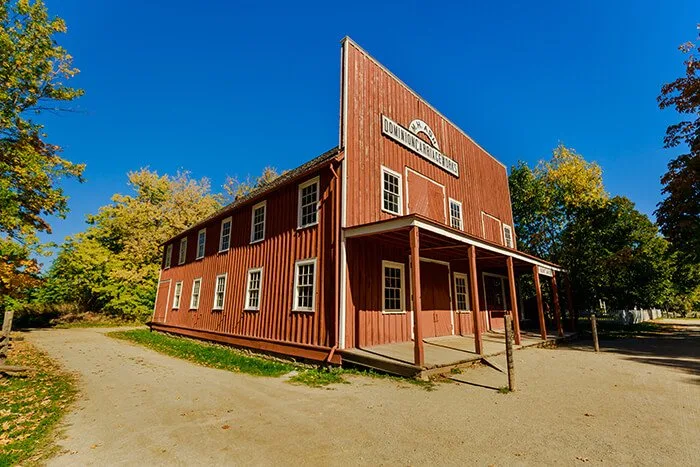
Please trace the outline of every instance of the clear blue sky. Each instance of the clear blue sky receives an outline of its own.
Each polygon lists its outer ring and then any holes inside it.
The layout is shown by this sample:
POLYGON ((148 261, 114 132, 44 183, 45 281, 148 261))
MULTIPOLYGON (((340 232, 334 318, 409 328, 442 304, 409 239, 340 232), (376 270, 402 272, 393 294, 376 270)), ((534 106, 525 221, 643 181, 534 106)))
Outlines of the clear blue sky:
POLYGON ((73 161, 86 163, 85 183, 65 182, 71 210, 67 219, 53 221, 54 234, 44 239, 58 241, 85 228, 84 217, 108 202, 114 192, 127 192, 125 173, 146 166, 165 174, 187 169, 196 177, 208 177, 218 190, 226 175, 258 174, 266 164, 290 169, 337 144, 339 101, 339 41, 347 34, 506 165, 548 157, 559 140, 602 166, 608 192, 630 197, 644 213, 651 215, 660 197, 660 177, 674 152, 661 148, 665 127, 679 118, 671 111, 660 112, 655 103, 661 85, 683 74, 682 56, 676 46, 697 36, 696 25, 700 20, 700 1, 675 1, 672 8, 659 1, 513 2, 318 2, 245 2, 122 1, 46 0, 51 13, 65 18, 69 31, 58 39, 74 57, 81 74, 73 82, 87 92, 75 105, 83 112, 45 118, 50 140, 64 147, 64 155, 73 161))

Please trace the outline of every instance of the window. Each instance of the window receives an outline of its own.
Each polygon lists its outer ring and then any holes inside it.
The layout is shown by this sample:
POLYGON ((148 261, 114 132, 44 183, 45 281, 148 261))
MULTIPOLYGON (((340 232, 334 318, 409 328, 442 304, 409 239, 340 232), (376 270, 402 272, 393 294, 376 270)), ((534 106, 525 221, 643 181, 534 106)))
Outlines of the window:
POLYGON ((514 245, 514 241, 513 234, 511 226, 504 224, 503 227, 504 240, 505 246, 506 246, 510 248, 515 248, 514 245))
POLYGON ((173 246, 172 244, 168 244, 165 251, 164 267, 165 269, 170 268, 171 265, 171 261, 173 246))
POLYGON ((388 313, 404 313, 404 264, 387 261, 382 261, 383 277, 383 312, 388 313))
POLYGON ((297 262, 296 267, 294 289, 294 311, 314 311, 315 301, 315 274, 316 258, 297 262))
POLYGON ((401 215, 402 211, 401 192, 401 176, 397 173, 390 170, 382 166, 382 210, 392 214, 401 215))
POLYGON ((318 220, 319 178, 317 177, 300 185, 299 184, 298 205, 298 227, 303 228, 317 224, 318 220))
POLYGON ((456 200, 449 198, 450 216, 450 221, 451 227, 461 230, 463 230, 462 213, 462 204, 456 200))
POLYGON ((182 290, 182 282, 181 281, 177 282, 176 282, 174 291, 173 304, 173 309, 179 309, 180 305, 182 290))
POLYGON ((178 264, 182 264, 184 263, 186 259, 187 243, 187 238, 185 237, 180 240, 179 255, 178 264))
POLYGON ((215 283, 214 303, 213 310, 219 310, 223 309, 225 297, 227 276, 226 274, 217 275, 215 283))
POLYGON ((205 253, 206 239, 206 229, 202 229, 198 232, 197 251, 196 259, 200 259, 204 257, 205 253))
POLYGON ((262 268, 257 268, 248 270, 248 277, 246 293, 246 304, 245 309, 250 310, 260 310, 260 294, 262 282, 262 268))
POLYGON ((202 278, 198 278, 193 281, 191 296, 190 309, 197 309, 199 305, 200 292, 202 278))
POLYGON ((251 232, 251 244, 263 240, 265 236, 266 204, 266 200, 252 207, 251 232))
POLYGON ((230 246, 231 226, 231 217, 222 220, 221 225, 219 251, 222 252, 228 250, 230 246))
POLYGON ((458 273, 454 273, 454 280, 456 303, 456 308, 457 312, 468 312, 470 309, 469 297, 468 284, 468 277, 466 274, 458 273))

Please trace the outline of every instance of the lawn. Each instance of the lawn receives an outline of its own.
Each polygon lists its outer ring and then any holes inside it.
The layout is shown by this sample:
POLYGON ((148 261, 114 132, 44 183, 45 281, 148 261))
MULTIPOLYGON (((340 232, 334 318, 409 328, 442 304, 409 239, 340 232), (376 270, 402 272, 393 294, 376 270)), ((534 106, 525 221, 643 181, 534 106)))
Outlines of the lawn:
POLYGON ((33 463, 37 463, 55 450, 54 442, 56 425, 76 395, 76 382, 74 377, 67 373, 44 353, 25 341, 14 342, 5 364, 31 367, 31 372, 25 377, 0 377, 0 466, 33 463))

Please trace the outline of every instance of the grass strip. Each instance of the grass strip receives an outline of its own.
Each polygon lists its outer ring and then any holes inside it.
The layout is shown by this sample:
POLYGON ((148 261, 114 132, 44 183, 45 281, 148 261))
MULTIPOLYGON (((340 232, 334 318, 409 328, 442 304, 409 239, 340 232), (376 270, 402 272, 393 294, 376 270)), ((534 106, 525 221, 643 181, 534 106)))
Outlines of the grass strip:
POLYGON ((47 457, 57 449, 54 443, 56 426, 76 396, 76 379, 64 370, 45 353, 25 341, 14 341, 6 365, 26 366, 32 369, 26 376, 0 377, 0 466, 7 466, 19 464, 34 464, 47 457))

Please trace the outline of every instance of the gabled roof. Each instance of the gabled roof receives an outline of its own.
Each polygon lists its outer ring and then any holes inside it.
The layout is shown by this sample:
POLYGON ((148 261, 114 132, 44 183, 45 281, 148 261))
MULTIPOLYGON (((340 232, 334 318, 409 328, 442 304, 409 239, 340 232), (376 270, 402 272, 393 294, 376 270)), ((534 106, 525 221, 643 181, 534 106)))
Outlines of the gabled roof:
POLYGON ((173 236, 160 245, 164 245, 188 232, 198 229, 210 221, 225 214, 232 212, 237 208, 256 200, 284 185, 291 182, 307 173, 312 171, 337 156, 340 152, 340 148, 336 147, 327 151, 313 159, 295 168, 284 173, 269 183, 256 188, 246 195, 233 201, 205 219, 173 236))

